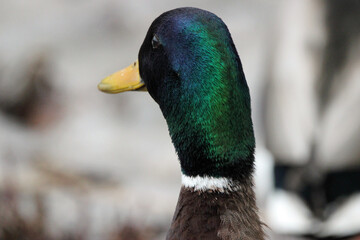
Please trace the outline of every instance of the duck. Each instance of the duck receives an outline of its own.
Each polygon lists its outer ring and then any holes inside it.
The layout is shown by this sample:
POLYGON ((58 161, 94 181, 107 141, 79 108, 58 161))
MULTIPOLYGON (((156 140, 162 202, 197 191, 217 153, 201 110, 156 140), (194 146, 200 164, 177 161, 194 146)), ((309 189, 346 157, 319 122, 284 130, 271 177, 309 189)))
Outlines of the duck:
POLYGON ((137 61, 125 68, 103 79, 98 85, 98 89, 107 93, 119 93, 129 91, 147 91, 159 106, 168 126, 169 134, 177 153, 181 168, 181 187, 177 204, 170 228, 167 234, 166 240, 188 240, 192 239, 221 240, 261 240, 265 238, 262 222, 259 217, 254 190, 253 180, 255 141, 251 112, 250 93, 240 59, 228 28, 220 18, 209 11, 190 7, 172 9, 162 14, 153 21, 140 48, 137 61))

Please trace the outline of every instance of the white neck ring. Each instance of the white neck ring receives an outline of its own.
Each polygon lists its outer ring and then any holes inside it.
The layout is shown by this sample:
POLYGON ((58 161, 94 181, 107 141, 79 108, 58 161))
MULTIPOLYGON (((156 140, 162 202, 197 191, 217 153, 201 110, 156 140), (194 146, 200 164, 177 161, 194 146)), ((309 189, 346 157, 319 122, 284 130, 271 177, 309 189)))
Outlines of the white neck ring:
POLYGON ((195 190, 196 191, 208 191, 210 190, 223 192, 224 191, 230 191, 235 190, 234 187, 233 181, 225 177, 221 177, 217 178, 218 177, 204 176, 194 176, 196 177, 188 176, 182 174, 182 185, 187 188, 191 188, 195 190))

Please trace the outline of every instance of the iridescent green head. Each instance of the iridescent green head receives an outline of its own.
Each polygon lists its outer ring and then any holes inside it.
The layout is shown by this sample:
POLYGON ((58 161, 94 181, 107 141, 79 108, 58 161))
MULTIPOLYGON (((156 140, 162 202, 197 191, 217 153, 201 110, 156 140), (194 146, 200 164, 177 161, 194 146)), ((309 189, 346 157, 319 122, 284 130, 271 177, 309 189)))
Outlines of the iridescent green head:
POLYGON ((139 64, 140 74, 150 94, 159 105, 167 122, 170 134, 180 160, 183 173, 189 176, 203 175, 222 177, 240 178, 252 173, 255 142, 251 117, 251 111, 249 91, 240 60, 228 29, 222 20, 212 13, 194 8, 179 8, 160 15, 151 25, 139 52, 139 64))
POLYGON ((240 60, 229 32, 223 21, 215 15, 209 12, 194 8, 179 8, 160 15, 151 25, 139 52, 138 61, 126 68, 104 79, 98 86, 101 91, 112 93, 143 89, 144 84, 152 97, 159 105, 167 122, 170 134, 181 163, 182 172, 189 176, 201 176, 230 177, 234 179, 239 179, 252 175, 253 167, 255 142, 251 117, 250 95, 240 60))

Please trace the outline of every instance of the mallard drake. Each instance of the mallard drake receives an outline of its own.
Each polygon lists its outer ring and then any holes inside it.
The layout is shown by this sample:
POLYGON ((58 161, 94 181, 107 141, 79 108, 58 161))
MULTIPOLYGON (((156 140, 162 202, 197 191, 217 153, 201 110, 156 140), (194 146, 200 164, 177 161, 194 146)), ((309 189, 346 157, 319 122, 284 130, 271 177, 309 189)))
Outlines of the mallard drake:
POLYGON ((179 198, 170 229, 167 235, 168 240, 183 239, 259 240, 264 239, 262 224, 258 216, 253 187, 254 155, 255 143, 252 120, 249 91, 241 63, 229 31, 223 21, 211 12, 195 8, 179 8, 164 13, 154 20, 149 29, 139 52, 138 61, 126 68, 102 80, 98 87, 102 91, 109 93, 117 93, 127 91, 147 90, 151 96, 158 104, 167 122, 170 135, 180 161, 182 174, 182 185, 179 198))

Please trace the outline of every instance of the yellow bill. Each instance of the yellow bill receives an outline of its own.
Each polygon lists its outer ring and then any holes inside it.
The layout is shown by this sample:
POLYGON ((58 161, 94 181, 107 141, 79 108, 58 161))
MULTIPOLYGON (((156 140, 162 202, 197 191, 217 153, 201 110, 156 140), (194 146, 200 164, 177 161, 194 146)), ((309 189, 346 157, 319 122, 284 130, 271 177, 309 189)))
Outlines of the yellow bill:
POLYGON ((134 63, 127 67, 111 75, 102 80, 98 85, 98 89, 104 92, 109 93, 118 93, 128 91, 147 91, 144 82, 141 80, 139 72, 139 66, 138 61, 134 62, 134 63))

